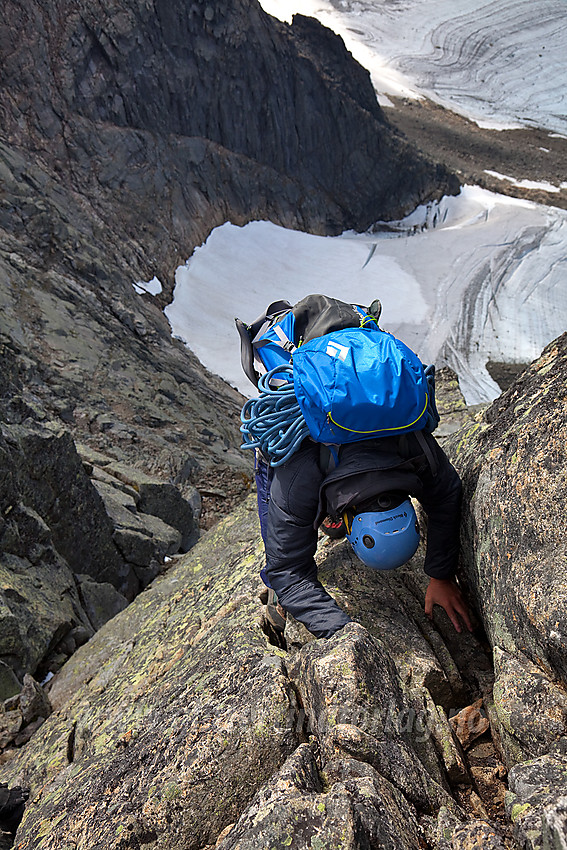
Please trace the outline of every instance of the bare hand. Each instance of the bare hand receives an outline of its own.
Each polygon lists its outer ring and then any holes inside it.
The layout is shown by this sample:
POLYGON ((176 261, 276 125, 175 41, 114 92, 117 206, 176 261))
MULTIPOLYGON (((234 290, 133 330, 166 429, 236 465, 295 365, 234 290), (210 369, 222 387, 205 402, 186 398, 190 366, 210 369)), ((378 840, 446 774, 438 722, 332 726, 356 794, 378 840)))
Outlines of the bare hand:
POLYGON ((431 620, 433 613, 433 608, 436 603, 444 609, 451 621, 456 631, 460 633, 462 629, 459 616, 466 626, 469 632, 473 631, 467 606, 463 595, 460 589, 453 581, 431 578, 428 586, 425 599, 425 613, 431 620))

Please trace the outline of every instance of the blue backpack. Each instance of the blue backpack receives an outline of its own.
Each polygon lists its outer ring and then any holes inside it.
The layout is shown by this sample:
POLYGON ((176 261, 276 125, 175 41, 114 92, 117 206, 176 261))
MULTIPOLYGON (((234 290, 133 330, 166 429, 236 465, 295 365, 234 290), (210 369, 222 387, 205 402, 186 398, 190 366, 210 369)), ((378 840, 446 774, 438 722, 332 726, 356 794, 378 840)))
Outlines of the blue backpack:
POLYGON ((360 328, 339 330, 311 341, 298 348, 293 356, 293 379, 295 395, 311 436, 318 442, 340 444, 385 436, 391 436, 425 428, 428 422, 429 390, 424 368, 420 360, 407 346, 390 334, 382 331, 375 322, 360 328))
POLYGON ((276 302, 277 310, 259 317, 251 327, 237 320, 242 343, 241 349, 244 371, 260 389, 260 397, 244 404, 241 417, 245 448, 259 447, 275 466, 284 463, 307 435, 319 443, 341 444, 421 430, 433 431, 439 422, 434 395, 434 366, 424 368, 417 355, 401 342, 378 326, 380 303, 374 301, 369 310, 322 296, 309 296, 293 307, 285 302, 276 302))

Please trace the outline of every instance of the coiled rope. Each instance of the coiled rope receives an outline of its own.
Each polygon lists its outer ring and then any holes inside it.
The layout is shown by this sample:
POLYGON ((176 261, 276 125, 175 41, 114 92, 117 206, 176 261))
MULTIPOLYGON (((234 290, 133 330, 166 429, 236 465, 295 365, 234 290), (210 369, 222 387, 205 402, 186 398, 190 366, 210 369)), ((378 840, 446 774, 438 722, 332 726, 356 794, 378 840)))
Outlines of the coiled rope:
POLYGON ((309 432, 295 394, 291 366, 277 366, 261 377, 258 384, 260 393, 259 397, 245 402, 241 412, 241 431, 244 440, 241 449, 258 448, 269 458, 271 467, 277 467, 286 462, 297 449, 309 432), (282 384, 275 387, 270 386, 270 382, 275 375, 284 375, 289 375, 282 384))

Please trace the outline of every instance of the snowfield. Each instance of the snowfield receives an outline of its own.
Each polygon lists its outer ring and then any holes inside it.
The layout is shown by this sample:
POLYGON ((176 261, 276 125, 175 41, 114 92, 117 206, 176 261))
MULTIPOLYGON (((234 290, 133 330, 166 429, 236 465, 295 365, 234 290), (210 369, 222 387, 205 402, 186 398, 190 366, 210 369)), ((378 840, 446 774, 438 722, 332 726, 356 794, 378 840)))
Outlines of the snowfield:
POLYGON ((291 231, 267 222, 254 222, 242 228, 227 224, 214 230, 206 242, 176 274, 175 298, 165 312, 175 335, 184 340, 207 367, 247 394, 253 389, 242 372, 234 316, 250 322, 273 301, 284 297, 293 304, 309 293, 319 292, 365 306, 378 296, 383 304, 381 326, 406 342, 425 362, 446 363, 457 371, 468 404, 493 399, 500 391, 484 367, 487 360, 527 363, 538 356, 543 346, 566 329, 567 212, 497 195, 475 187, 466 187, 460 195, 417 210, 400 224, 396 233, 358 234, 348 232, 339 237, 322 237, 291 231))

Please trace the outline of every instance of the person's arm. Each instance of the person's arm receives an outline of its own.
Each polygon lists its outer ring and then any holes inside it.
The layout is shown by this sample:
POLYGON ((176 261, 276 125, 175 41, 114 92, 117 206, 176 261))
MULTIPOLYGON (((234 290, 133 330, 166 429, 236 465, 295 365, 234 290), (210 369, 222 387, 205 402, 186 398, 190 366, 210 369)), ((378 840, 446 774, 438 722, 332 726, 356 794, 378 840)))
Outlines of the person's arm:
POLYGON ((442 449, 432 435, 426 434, 427 441, 435 457, 437 469, 434 475, 429 466, 422 476, 423 493, 419 500, 427 515, 427 543, 424 570, 428 576, 438 579, 451 579, 455 574, 458 562, 460 527, 460 514, 462 487, 459 476, 442 449))
POLYGON ((457 568, 459 550, 460 514, 462 487, 458 474, 437 442, 431 435, 427 435, 429 446, 434 452, 437 463, 437 470, 435 476, 430 469, 423 479, 424 495, 420 501, 428 517, 427 542, 424 569, 430 579, 425 598, 425 613, 432 618, 433 608, 436 603, 444 608, 457 632, 461 632, 461 619, 469 631, 473 631, 466 602, 460 589, 453 579, 457 568))
POLYGON ((266 541, 267 575, 282 607, 303 624, 317 637, 329 637, 349 622, 350 618, 343 612, 317 579, 317 571, 314 559, 317 543, 317 531, 314 527, 318 503, 319 489, 322 478, 318 463, 319 446, 308 443, 284 465, 274 470, 268 509, 266 541))

